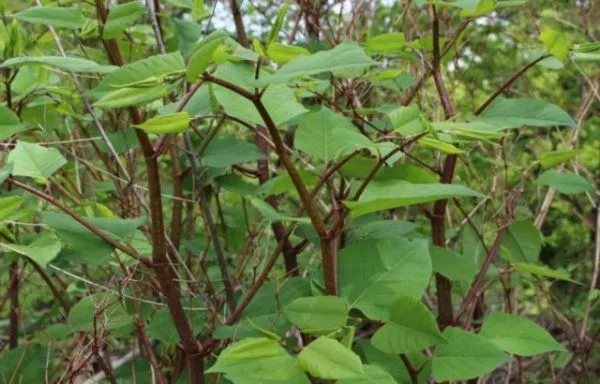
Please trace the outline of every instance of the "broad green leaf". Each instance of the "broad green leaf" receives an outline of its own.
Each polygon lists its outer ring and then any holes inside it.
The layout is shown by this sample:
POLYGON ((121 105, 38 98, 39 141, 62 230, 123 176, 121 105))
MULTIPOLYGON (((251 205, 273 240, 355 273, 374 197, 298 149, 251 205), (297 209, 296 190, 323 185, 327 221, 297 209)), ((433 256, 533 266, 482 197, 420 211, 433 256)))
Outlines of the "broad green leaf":
POLYGON ((535 180, 536 184, 555 188, 558 192, 566 194, 576 194, 588 192, 593 192, 595 189, 594 185, 582 176, 571 172, 562 172, 551 170, 547 170, 535 180))
MULTIPOLYGON (((261 99, 274 122, 278 126, 307 111, 297 100, 296 96, 292 90, 284 85, 275 85, 267 88, 261 99)), ((257 111, 253 103, 242 96, 220 86, 213 85, 213 90, 215 97, 226 113, 232 116, 240 119, 250 124, 256 124, 265 125, 264 121, 257 111)), ((250 83, 254 81, 254 69, 246 64, 236 63, 227 63, 219 66, 215 73, 216 76, 250 91, 254 91, 254 87, 250 83)))
MULTIPOLYGON (((4 220, 8 218, 17 211, 23 202, 23 197, 15 195, 15 196, 0 197, 0 224, 4 220)), ((4 181, 0 181, 0 185, 1 183, 4 181)))
POLYGON ((493 11, 495 7, 496 1, 492 0, 460 0, 454 3, 457 4, 464 4, 463 10, 461 12, 461 17, 475 17, 480 16, 493 11))
POLYGON ((348 300, 350 307, 358 309, 371 319, 383 320, 387 318, 393 301, 401 294, 420 298, 431 277, 431 260, 429 255, 427 242, 423 240, 417 240, 409 241, 398 237, 397 239, 368 240, 346 246, 339 254, 339 271, 338 269, 340 295, 348 300))
POLYGON ((52 353, 46 346, 30 343, 25 343, 14 349, 6 351, 0 357, 0 376, 2 384, 33 383, 45 383, 47 376, 47 370, 52 368, 52 363, 48 358, 52 353))
POLYGON ((502 245, 508 249, 512 261, 521 262, 530 262, 537 261, 541 250, 542 236, 539 230, 528 220, 521 220, 511 223, 510 225, 506 230, 502 238, 502 245))
POLYGON ((62 247, 60 240, 53 234, 48 233, 44 233, 31 243, 27 245, 4 243, 6 242, 0 243, 1 246, 8 250, 15 252, 32 260, 43 268, 46 268, 47 264, 56 258, 62 247))
POLYGON ((540 39, 544 44, 547 51, 563 62, 568 58, 569 52, 570 47, 565 35, 563 32, 555 30, 549 27, 544 27, 540 35, 540 39))
POLYGON ((306 49, 301 47, 295 46, 285 45, 276 43, 272 43, 267 47, 266 52, 267 57, 271 60, 279 64, 285 64, 300 56, 307 56, 311 53, 306 49))
POLYGON ((228 347, 220 353, 216 363, 205 372, 209 373, 216 372, 221 372, 227 375, 240 376, 250 379, 258 380, 262 379, 269 380, 285 380, 298 376, 299 371, 292 356, 274 340, 266 338, 246 338, 228 347))
POLYGON ((71 29, 78 29, 83 27, 86 21, 81 8, 71 7, 31 7, 15 15, 18 20, 31 23, 38 24, 48 25, 56 27, 61 27, 71 29))
MULTIPOLYGON (((358 350, 365 363, 365 370, 368 365, 372 366, 376 366, 384 370, 388 373, 395 379, 397 383, 408 384, 412 383, 410 375, 404 364, 398 362, 399 356, 385 353, 373 347, 371 341, 367 339, 357 341, 358 350)), ((421 351, 407 354, 406 357, 414 368, 420 370, 419 379, 419 384, 424 384, 429 378, 431 374, 431 364, 426 364, 427 360, 421 351)))
POLYGON ((430 250, 432 262, 432 267, 434 272, 439 273, 451 280, 460 281, 471 282, 477 273, 478 267, 472 258, 449 249, 432 246, 430 250))
POLYGON ((303 331, 307 332, 311 332, 336 329, 346 324, 348 309, 347 303, 343 299, 333 296, 318 296, 310 297, 298 298, 284 308, 284 314, 290 322, 303 331))
POLYGON ((412 222, 399 220, 377 220, 363 224, 359 222, 353 224, 348 235, 348 243, 355 243, 366 240, 374 240, 390 238, 399 238, 415 231, 419 228, 419 225, 412 222))
POLYGON ((228 167, 232 165, 263 159, 264 157, 256 146, 251 143, 231 138, 224 138, 220 139, 213 139, 207 147, 200 160, 202 164, 209 167, 222 168, 228 167))
POLYGON ((6 107, 0 104, 0 141, 8 138, 22 130, 23 128, 17 116, 13 111, 6 107))
POLYGON ((130 2, 110 7, 107 19, 103 29, 103 38, 108 39, 117 38, 120 34, 128 28, 134 25, 137 20, 143 15, 146 14, 147 10, 139 1, 131 1, 130 2))
POLYGON ((73 332, 77 332, 81 331, 93 333, 94 329, 101 330, 105 329, 110 330, 115 330, 127 326, 133 325, 133 319, 126 311, 120 302, 118 296, 105 293, 99 293, 85 297, 72 307, 68 317, 68 324, 73 332))
POLYGON ((338 380, 336 384, 371 384, 375 383, 380 384, 397 384, 396 380, 387 372, 383 369, 376 365, 363 365, 364 372, 362 376, 355 378, 346 378, 338 380))
POLYGON ((466 380, 478 377, 490 372, 509 361, 510 357, 489 340, 477 334, 465 331, 461 329, 453 327, 448 327, 443 334, 448 343, 437 346, 433 356, 432 372, 436 381, 441 382, 455 380, 466 380))
POLYGON ((423 131, 423 125, 421 121, 421 115, 422 113, 419 107, 415 105, 408 106, 405 106, 394 109, 386 113, 391 125, 392 129, 400 134, 405 136, 417 133, 423 131))
MULTIPOLYGON (((373 177, 373 181, 402 180, 414 183, 435 183, 438 179, 438 175, 424 167, 411 164, 397 163, 391 166, 385 164, 379 168, 373 177)), ((347 162, 340 168, 340 172, 346 177, 353 178, 366 179, 379 163, 378 159, 361 156, 354 156, 351 160, 347 162)))
POLYGON ((532 321, 522 316, 518 316, 513 314, 500 312, 492 312, 485 320, 479 334, 488 339, 501 349, 509 353, 521 356, 531 356, 552 351, 567 352, 566 348, 552 337, 544 328, 532 321))
POLYGON ((149 133, 162 134, 171 134, 183 132, 188 128, 192 118, 187 112, 179 112, 155 117, 148 120, 141 124, 134 126, 149 133))
POLYGON ((335 340, 322 336, 304 348, 297 356, 297 363, 300 368, 308 373, 312 376, 317 378, 339 380, 337 379, 359 378, 364 374, 364 369, 361 361, 358 355, 335 340))
POLYGON ((431 138, 427 137, 422 137, 418 142, 420 145, 432 148, 444 153, 453 154, 461 154, 465 152, 455 146, 449 143, 431 138))
POLYGON ((38 144, 19 141, 14 149, 10 153, 8 157, 8 163, 12 165, 12 174, 15 176, 22 176, 26 177, 47 179, 67 162, 57 149, 44 147, 38 144))
POLYGON ((301 116, 299 126, 295 135, 295 147, 302 151, 319 159, 327 163, 349 154, 356 150, 375 147, 369 139, 358 132, 346 118, 337 114, 326 108, 322 108, 318 111, 310 112, 301 116))
POLYGON ((561 150, 542 154, 538 157, 538 161, 542 167, 546 169, 551 168, 557 165, 568 161, 574 158, 580 154, 582 150, 561 150))
POLYGON ((326 72, 334 72, 342 70, 359 69, 367 68, 377 64, 367 56, 362 47, 352 43, 343 43, 329 50, 319 52, 309 56, 302 56, 293 60, 282 67, 272 75, 268 76, 262 76, 256 85, 263 85, 279 83, 284 83, 294 78, 313 75, 326 72))
POLYGON ((294 217, 286 215, 281 214, 274 208, 270 204, 263 200, 257 198, 253 198, 249 200, 253 206, 262 214, 265 219, 271 222, 278 222, 285 221, 300 222, 310 224, 310 218, 300 217, 294 217))
POLYGON ((37 57, 18 57, 6 60, 0 66, 0 68, 8 68, 19 67, 29 65, 42 65, 60 69, 65 71, 77 73, 108 73, 117 69, 118 67, 106 65, 101 65, 91 60, 75 57, 49 56, 41 56, 37 57))
POLYGON ((537 276, 550 278, 554 279, 567 281, 577 283, 577 281, 573 280, 570 276, 568 272, 564 271, 559 271, 540 265, 525 263, 512 263, 511 266, 516 272, 532 274, 537 276))
POLYGON ((387 53, 399 50, 405 46, 406 42, 405 38, 404 33, 385 33, 373 37, 369 37, 366 44, 366 49, 369 54, 376 53, 387 53))
POLYGON ((578 124, 566 112, 557 106, 541 100, 525 99, 515 99, 499 98, 484 110, 475 121, 481 121, 487 124, 496 126, 498 130, 514 128, 518 128, 525 125, 536 127, 561 126, 574 127, 578 124))
POLYGON ((170 88, 165 85, 161 84, 150 88, 122 88, 106 94, 93 105, 99 108, 111 109, 112 108, 120 108, 130 106, 140 106, 161 98, 166 96, 169 94, 170 88))
MULTIPOLYGON (((266 196, 279 195, 283 193, 296 193, 295 187, 291 178, 286 171, 282 174, 271 178, 265 183, 261 185, 258 192, 262 195, 266 196)), ((319 181, 320 177, 312 171, 304 169, 298 169, 298 173, 301 179, 306 186, 309 187, 315 186, 319 181)))
POLYGON ((160 55, 156 55, 133 62, 123 66, 107 74, 97 87, 89 92, 98 97, 108 92, 121 88, 152 88, 158 86, 167 78, 181 74, 185 71, 185 66, 183 58, 179 52, 160 55))
POLYGON ((0 184, 4 182, 10 175, 12 172, 12 165, 10 164, 8 164, 1 168, 0 169, 0 184))
MULTIPOLYGON (((165 307, 157 311, 152 317, 146 328, 148 336, 168 345, 176 345, 180 340, 173 318, 169 310, 165 307)), ((198 333, 201 331, 205 321, 205 312, 197 311, 186 311, 187 318, 191 323, 194 332, 198 333)))
POLYGON ((483 197, 483 195, 462 185, 454 184, 415 184, 403 181, 393 180, 383 182, 373 182, 369 184, 360 198, 357 202, 351 201, 346 201, 345 204, 350 208, 352 216, 356 217, 373 212, 406 206, 419 204, 455 197, 483 197))
POLYGON ((190 54, 187 65, 187 80, 191 82, 195 81, 208 67, 213 60, 213 54, 218 47, 223 43, 228 36, 225 32, 217 30, 208 35, 193 48, 190 54))
POLYGON ((445 342, 438 328, 437 323, 432 313, 421 301, 410 296, 401 295, 394 300, 391 306, 388 322, 375 333, 371 340, 373 346, 382 351, 391 354, 405 354, 410 352, 419 351, 425 348, 445 342))
POLYGON ((192 19, 197 21, 198 20, 202 19, 206 14, 204 0, 192 0, 192 10, 191 15, 192 19))

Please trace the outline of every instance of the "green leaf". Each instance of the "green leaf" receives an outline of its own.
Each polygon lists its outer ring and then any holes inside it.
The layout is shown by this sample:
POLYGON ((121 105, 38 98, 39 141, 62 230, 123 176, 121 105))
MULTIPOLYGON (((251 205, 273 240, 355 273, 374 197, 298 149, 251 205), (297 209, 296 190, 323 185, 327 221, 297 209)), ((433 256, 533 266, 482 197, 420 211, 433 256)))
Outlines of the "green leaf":
POLYGON ((569 273, 564 271, 559 271, 540 265, 525 263, 512 263, 511 266, 516 272, 532 274, 538 276, 551 278, 559 280, 567 281, 575 283, 579 283, 570 277, 569 273))
POLYGON ((576 123, 571 116, 557 106, 540 100, 526 99, 515 99, 499 98, 484 110, 475 121, 480 121, 497 127, 498 130, 515 128, 519 128, 524 125, 536 127, 561 126, 576 127, 576 123))
POLYGON ((339 283, 340 295, 348 300, 350 307, 358 309, 371 319, 383 320, 387 318, 393 301, 401 294, 411 296, 416 298, 421 296, 428 283, 431 276, 431 260, 429 255, 427 242, 423 240, 416 240, 410 241, 400 238, 398 239, 368 240, 347 246, 339 252, 339 283))
POLYGON ((355 243, 366 240, 373 240, 391 238, 399 238, 415 231, 419 228, 419 225, 412 222, 399 220, 376 220, 365 224, 359 223, 354 223, 349 232, 348 237, 348 243, 355 243))
POLYGON ((531 356, 552 351, 567 352, 566 348, 552 337, 544 328, 532 321, 524 317, 508 313, 498 312, 492 312, 485 320, 479 334, 488 339, 501 349, 509 353, 521 356, 531 356))
POLYGON ((423 125, 421 121, 421 115, 422 113, 419 107, 415 105, 410 105, 397 108, 387 112, 387 116, 390 122, 392 129, 402 135, 409 135, 423 131, 423 125))
POLYGON ((223 43, 228 36, 225 32, 217 30, 208 35, 193 48, 190 54, 187 66, 187 80, 191 82, 195 81, 208 67, 213 60, 213 54, 218 47, 223 43))
POLYGON ((268 47, 275 42, 283 25, 287 12, 289 8, 289 3, 286 3, 278 12, 276 19, 269 33, 266 46, 268 47))
POLYGON ((77 29, 81 28, 85 25, 86 21, 81 8, 71 7, 31 7, 15 15, 15 18, 21 21, 37 24, 49 25, 56 27, 61 27, 71 29, 77 29))
POLYGON ((55 172, 68 162, 65 159, 56 148, 47 148, 35 143, 28 143, 23 141, 19 141, 14 149, 10 152, 7 163, 12 164, 12 174, 15 176, 22 176, 26 177, 47 179, 55 172))
POLYGON ((293 357, 289 355, 285 349, 279 345, 277 341, 267 338, 246 338, 228 347, 220 353, 216 363, 206 371, 207 373, 221 372, 227 375, 240 376, 253 380, 284 380, 293 378, 299 375, 299 371, 293 357))
POLYGON ((253 206, 262 214, 265 219, 271 222, 278 222, 285 221, 300 222, 310 224, 310 219, 301 217, 294 217, 286 215, 281 214, 274 208, 270 204, 263 200, 256 198, 251 198, 250 201, 253 206))
POLYGON ((405 38, 404 33, 385 33, 373 37, 369 37, 366 44, 366 49, 369 54, 376 53, 387 53, 399 50, 405 46, 406 42, 405 38))
POLYGON ((562 172, 551 170, 547 170, 535 180, 537 185, 549 186, 556 189, 558 192, 566 194, 576 194, 588 192, 593 192, 595 189, 594 185, 582 176, 571 172, 562 172))
MULTIPOLYGON (((267 88, 261 99, 274 122, 279 126, 307 111, 297 100, 296 96, 292 90, 284 85, 275 85, 267 88)), ((265 124, 252 102, 242 96, 220 86, 214 85, 213 90, 214 94, 218 102, 227 114, 240 119, 250 124, 265 124)), ((240 63, 225 63, 218 68, 215 72, 216 76, 250 91, 254 91, 254 87, 250 83, 254 81, 254 69, 250 66, 240 63)))
POLYGON ((338 380, 336 384, 374 384, 372 383, 381 384, 397 384, 396 380, 387 372, 383 369, 376 365, 363 365, 364 372, 362 376, 355 378, 346 378, 338 380))
POLYGON ((10 175, 12 172, 12 165, 8 164, 1 168, 0 169, 0 184, 4 182, 10 175))
POLYGON ((580 154, 582 150, 561 150, 559 151, 550 152, 542 154, 538 157, 538 161, 542 167, 546 169, 551 168, 557 165, 568 161, 574 158, 580 154))
POLYGON ((374 347, 384 352, 391 354, 404 354, 415 351, 419 351, 425 348, 445 342, 438 328, 437 323, 432 313, 421 301, 410 296, 400 295, 391 305, 390 313, 388 322, 375 333, 371 340, 374 347))
POLYGON ((188 128, 192 118, 187 112, 179 112, 155 117, 148 120, 141 124, 134 126, 149 133, 160 134, 170 134, 183 132, 188 128))
POLYGON ((44 233, 31 243, 27 245, 14 244, 8 243, 0 243, 0 246, 2 246, 8 250, 15 252, 32 260, 43 268, 46 268, 47 264, 56 258, 62 247, 60 240, 53 234, 48 233, 44 233))
POLYGON ((540 35, 540 39, 543 43, 548 52, 555 56, 558 59, 565 62, 568 57, 570 48, 568 42, 564 33, 560 31, 555 30, 549 27, 544 27, 540 35))
POLYGON ((448 343, 438 345, 434 353, 432 371, 436 381, 441 382, 455 380, 466 380, 478 377, 490 372, 509 361, 510 357, 503 352, 491 342, 482 336, 453 327, 448 327, 443 334, 448 343))
POLYGON ((300 368, 307 372, 312 376, 317 378, 339 380, 337 379, 358 378, 364 374, 364 369, 361 361, 358 355, 335 340, 322 336, 304 348, 297 356, 297 363, 300 368))
POLYGON ((473 259, 467 256, 446 248, 441 248, 433 245, 430 250, 432 262, 432 267, 434 272, 439 273, 451 280, 458 281, 464 281, 468 283, 474 278, 478 271, 478 267, 475 263, 473 259))
MULTIPOLYGON (((391 166, 385 164, 380 167, 373 177, 373 180, 377 181, 398 180, 398 179, 414 183, 434 183, 438 180, 438 176, 433 172, 424 167, 411 164, 396 163, 391 166)), ((366 179, 379 163, 378 159, 361 156, 355 156, 341 167, 340 171, 345 177, 352 178, 366 179)))
POLYGON ((107 109, 127 107, 128 106, 140 106, 161 98, 167 96, 171 89, 167 86, 161 84, 151 88, 122 88, 112 92, 108 93, 97 101, 94 106, 107 109))
POLYGON ((22 130, 23 128, 17 116, 13 111, 6 107, 0 104, 0 141, 8 138, 22 130))
MULTIPOLYGON (((152 338, 168 345, 176 345, 180 340, 173 318, 168 308, 163 307, 154 314, 146 327, 147 334, 152 338)), ((206 319, 205 312, 199 311, 186 311, 187 318, 190 322, 195 333, 199 333, 201 331, 206 319)))
POLYGON ((196 21, 201 19, 206 16, 206 14, 204 0, 192 0, 192 10, 191 15, 192 19, 196 21))
POLYGON ((310 56, 301 56, 293 60, 282 67, 272 75, 268 76, 263 76, 257 81, 257 85, 261 86, 269 84, 283 83, 298 77, 313 75, 326 72, 333 72, 352 69, 362 69, 377 64, 368 57, 360 46, 352 43, 343 43, 329 50, 319 52, 310 56))
POLYGON ((453 154, 461 154, 465 152, 455 146, 449 143, 431 138, 427 137, 420 138, 418 142, 421 145, 432 148, 444 153, 453 154))
POLYGON ((47 347, 31 343, 25 343, 17 348, 7 351, 0 356, 0 378, 2 378, 2 384, 33 383, 42 383, 47 382, 47 370, 52 368, 51 360, 48 359, 51 353, 47 347))
POLYGON ((357 217, 372 212, 413 205, 444 199, 455 197, 483 197, 483 195, 462 185, 454 184, 415 184, 403 181, 393 180, 382 182, 373 182, 369 184, 357 202, 347 201, 345 203, 351 210, 352 217, 357 217))
MULTIPOLYGON (((8 218, 17 211, 23 202, 23 196, 9 196, 0 198, 0 222, 8 218)), ((4 181, 0 181, 0 185, 1 183, 4 181)))
POLYGON ((284 314, 289 321, 301 330, 309 333, 317 331, 330 330, 334 330, 346 324, 348 309, 346 301, 338 297, 332 296, 319 296, 315 297, 310 297, 298 298, 284 308, 284 314))
POLYGON ((375 146, 368 138, 357 132, 353 125, 344 117, 337 114, 326 108, 321 108, 320 110, 304 114, 300 119, 299 126, 295 135, 295 145, 298 149, 327 163, 349 154, 356 150, 364 148, 371 148, 375 146))
POLYGON ((509 226, 502 237, 502 245, 507 248, 510 253, 510 257, 512 261, 521 262, 530 262, 537 261, 541 250, 542 236, 539 230, 528 220, 520 220, 512 223, 509 226))
POLYGON ((119 67, 104 65, 100 65, 91 60, 75 57, 49 56, 42 56, 38 57, 18 57, 6 60, 0 66, 0 68, 8 68, 19 67, 29 65, 42 65, 60 69, 65 71, 77 73, 108 73, 117 69, 119 67))
POLYGON ((307 56, 311 54, 307 49, 300 47, 280 44, 276 43, 272 43, 267 47, 266 52, 267 57, 271 60, 279 64, 285 64, 291 61, 300 56, 307 56))
POLYGON ((185 66, 183 58, 179 52, 160 55, 156 55, 133 62, 123 66, 109 73, 100 83, 97 87, 89 92, 96 97, 103 96, 107 92, 113 91, 120 88, 150 88, 158 86, 168 77, 180 74, 185 71, 185 66))
POLYGON ((147 10, 139 1, 132 1, 127 3, 117 5, 110 7, 107 19, 103 29, 103 38, 108 39, 116 38, 124 31, 135 24, 135 23, 142 15, 146 14, 147 10))
POLYGON ((200 160, 202 164, 209 167, 222 168, 228 167, 232 165, 263 159, 264 157, 259 150, 254 144, 244 141, 238 140, 231 138, 224 138, 220 139, 214 139, 209 143, 200 160))
POLYGON ((104 329, 113 330, 134 324, 133 319, 126 311, 119 301, 117 296, 105 293, 99 293, 85 297, 72 307, 68 317, 68 324, 73 332, 77 332, 81 331, 93 333, 94 329, 100 330, 104 329))

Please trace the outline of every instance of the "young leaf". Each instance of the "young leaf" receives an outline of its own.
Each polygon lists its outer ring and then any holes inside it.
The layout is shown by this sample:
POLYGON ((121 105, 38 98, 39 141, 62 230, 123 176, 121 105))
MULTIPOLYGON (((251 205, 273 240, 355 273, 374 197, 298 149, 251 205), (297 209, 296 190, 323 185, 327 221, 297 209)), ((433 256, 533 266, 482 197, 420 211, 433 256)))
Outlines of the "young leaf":
POLYGON ((431 312, 421 301, 410 296, 400 295, 391 305, 390 313, 388 322, 375 333, 372 338, 372 345, 381 351, 392 354, 404 354, 415 351, 419 351, 425 348, 445 342, 438 328, 436 321, 431 312))
POLYGON ((68 162, 65 159, 56 148, 47 148, 38 144, 19 141, 14 149, 10 152, 7 163, 12 164, 12 174, 15 176, 22 176, 26 177, 47 179, 55 172, 68 162))
POLYGON ((4 242, 0 243, 0 246, 4 247, 7 250, 15 252, 32 260, 43 268, 46 268, 47 264, 56 258, 62 247, 60 240, 53 234, 44 233, 31 243, 27 245, 13 244, 4 242))
POLYGON ((371 319, 383 320, 387 318, 393 301, 401 294, 417 297, 421 296, 431 277, 431 260, 429 256, 427 241, 417 240, 410 241, 400 238, 398 239, 369 240, 346 246, 339 254, 339 282, 340 296, 344 297, 349 301, 350 307, 358 309, 371 319))
POLYGON ((191 0, 193 1, 192 5, 192 9, 191 16, 193 20, 197 21, 203 18, 206 14, 204 0, 191 0))
POLYGON ((404 33, 385 33, 373 37, 369 37, 366 44, 366 49, 369 54, 376 53, 387 53, 399 50, 405 46, 406 42, 405 38, 404 33))
POLYGON ((317 296, 313 297, 298 298, 284 308, 283 313, 289 321, 301 330, 307 332, 312 332, 322 330, 334 330, 346 324, 348 311, 347 303, 343 299, 333 296, 317 296))
POLYGON ((310 52, 304 48, 295 46, 285 45, 280 44, 276 43, 271 43, 267 48, 265 54, 268 58, 276 63, 281 64, 285 64, 300 56, 306 56, 310 55, 310 52))
POLYGON ((549 53, 550 53, 560 60, 564 62, 568 58, 570 47, 565 35, 563 32, 555 30, 549 27, 544 27, 540 35, 540 39, 543 43, 549 53))
POLYGON ((337 379, 358 378, 364 374, 364 369, 360 358, 351 350, 341 344, 336 340, 321 336, 304 348, 297 356, 297 363, 300 368, 308 373, 312 376, 317 378, 339 380, 337 379))
POLYGON ((357 132, 350 122, 345 118, 337 114, 326 108, 321 108, 320 110, 307 113, 301 116, 299 126, 295 135, 295 145, 298 149, 327 163, 334 160, 349 154, 358 149, 374 147, 374 145, 368 138, 357 132))
POLYGON ((537 276, 544 277, 576 283, 579 283, 570 277, 569 273, 564 271, 557 271, 542 265, 531 264, 527 263, 512 263, 511 266, 516 272, 532 274, 537 276))
MULTIPOLYGON (((0 197, 0 224, 4 220, 8 218, 17 211, 23 202, 23 196, 14 196, 0 197)), ((0 181, 1 184, 4 181, 0 181)))
POLYGON ((588 192, 593 192, 595 189, 594 185, 582 176, 571 172, 560 172, 552 170, 547 170, 536 179, 536 183, 540 185, 549 186, 555 188, 558 192, 566 194, 576 194, 588 192))
POLYGON ((310 224, 310 218, 294 217, 281 214, 274 208, 270 204, 263 200, 255 198, 251 198, 250 201, 253 206, 263 215, 263 217, 271 222, 276 222, 287 221, 300 222, 310 224))
POLYGON ((351 201, 344 202, 350 209, 353 217, 358 217, 368 213, 400 207, 418 204, 454 197, 483 197, 483 195, 462 185, 452 184, 415 184, 403 181, 393 180, 383 182, 373 182, 369 184, 360 198, 357 202, 351 201))
POLYGON ((70 29, 78 29, 83 27, 86 21, 81 8, 71 7, 31 7, 15 15, 15 18, 21 21, 38 24, 48 25, 56 27, 62 27, 70 29))
POLYGON ((120 108, 130 106, 139 106, 164 97, 169 94, 170 88, 165 85, 161 84, 150 88, 122 88, 106 94, 97 101, 94 106, 105 109, 120 108))
POLYGON ((271 44, 275 42, 283 25, 287 12, 289 8, 289 3, 286 3, 279 11, 277 15, 276 19, 271 30, 268 35, 266 47, 268 48, 271 44))
POLYGON ((498 130, 515 128, 519 128, 526 125, 536 127, 561 126, 576 127, 576 123, 571 116, 557 106, 541 100, 525 99, 516 99, 498 98, 481 113, 475 122, 483 122, 492 126, 496 126, 498 130))
POLYGON ((189 126, 192 117, 186 112, 179 112, 155 117, 148 120, 141 124, 134 126, 149 133, 162 134, 170 134, 184 132, 189 126))
POLYGON ((331 72, 343 70, 368 68, 376 63, 368 57, 360 46, 352 43, 343 43, 329 50, 320 52, 309 56, 303 56, 299 57, 285 65, 274 74, 269 76, 263 76, 257 81, 257 85, 261 86, 269 84, 282 83, 286 82, 294 78, 313 75, 326 72, 331 72))
POLYGON ((510 253, 511 260, 518 262, 530 262, 537 261, 540 253, 542 241, 542 236, 539 230, 528 220, 521 220, 511 223, 510 225, 506 230, 502 238, 502 245, 507 248, 510 253))
POLYGON ((23 129, 18 117, 13 111, 6 107, 0 104, 0 140, 4 140, 10 137, 14 134, 17 133, 23 129))
POLYGON ((220 372, 234 376, 241 376, 251 379, 258 380, 262 379, 267 380, 279 380, 284 381, 299 375, 299 371, 293 357, 288 354, 286 350, 281 347, 278 342, 267 338, 247 338, 229 346, 220 353, 216 363, 206 371, 207 373, 220 372))
POLYGON ((127 3, 120 4, 110 7, 107 20, 103 29, 103 37, 106 39, 110 39, 118 37, 121 33, 131 26, 143 15, 148 11, 139 1, 131 1, 127 3))
POLYGON ((479 334, 488 339, 501 349, 509 353, 521 356, 532 356, 543 353, 553 351, 566 352, 565 347, 554 339, 544 328, 532 321, 522 316, 518 316, 513 314, 500 312, 492 312, 485 320, 479 334))
POLYGON ((443 334, 448 343, 438 345, 434 353, 433 358, 432 372, 436 381, 440 382, 458 380, 466 380, 478 377, 492 371, 499 366, 508 362, 511 358, 503 352, 491 342, 482 336, 453 327, 448 327, 443 334))
POLYGON ((582 150, 562 150, 542 154, 538 157, 538 161, 542 167, 546 169, 551 168, 557 165, 568 161, 574 158, 580 154, 582 150))
POLYGON ((208 67, 213 60, 213 54, 218 47, 223 43, 228 36, 225 32, 217 30, 208 35, 193 48, 190 54, 187 66, 186 76, 188 81, 191 82, 195 81, 208 67))

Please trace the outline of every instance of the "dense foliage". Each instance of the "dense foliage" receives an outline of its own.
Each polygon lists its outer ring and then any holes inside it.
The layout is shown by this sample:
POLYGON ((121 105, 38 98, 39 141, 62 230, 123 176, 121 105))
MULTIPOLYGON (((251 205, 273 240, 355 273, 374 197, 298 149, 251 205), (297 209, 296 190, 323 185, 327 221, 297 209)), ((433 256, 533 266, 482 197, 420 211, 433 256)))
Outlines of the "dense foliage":
POLYGON ((299 383, 380 384, 441 382, 594 383, 599 375, 600 301, 600 122, 599 118, 600 6, 596 1, 444 0, 253 0, 129 0, 0 0, 0 141, 0 383, 218 383, 251 384, 299 383))

